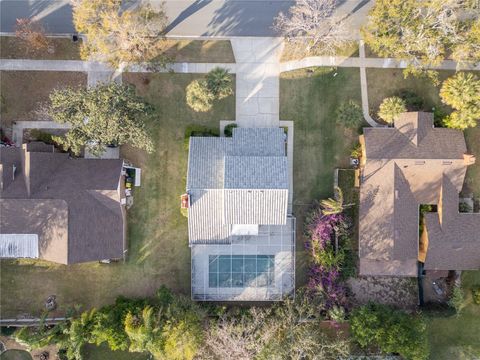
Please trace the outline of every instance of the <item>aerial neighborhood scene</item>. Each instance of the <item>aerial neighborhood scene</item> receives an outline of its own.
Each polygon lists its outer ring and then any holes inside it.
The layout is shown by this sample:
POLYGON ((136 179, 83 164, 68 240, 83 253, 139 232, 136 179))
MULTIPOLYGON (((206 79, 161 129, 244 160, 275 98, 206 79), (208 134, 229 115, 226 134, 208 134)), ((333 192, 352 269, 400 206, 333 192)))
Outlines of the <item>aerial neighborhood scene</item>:
POLYGON ((171 360, 361 360, 480 360, 480 1, 467 0, 0 0, 0 360, 171 360))

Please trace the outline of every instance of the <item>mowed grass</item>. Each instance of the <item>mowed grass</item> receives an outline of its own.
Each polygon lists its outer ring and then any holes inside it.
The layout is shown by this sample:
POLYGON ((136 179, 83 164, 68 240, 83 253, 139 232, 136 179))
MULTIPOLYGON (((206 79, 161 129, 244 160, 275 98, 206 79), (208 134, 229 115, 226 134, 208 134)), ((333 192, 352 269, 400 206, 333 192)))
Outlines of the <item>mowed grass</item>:
POLYGON ((304 251, 304 227, 305 215, 316 200, 332 196, 333 192, 334 171, 336 167, 348 167, 350 150, 358 140, 358 131, 346 129, 342 126, 337 125, 335 119, 335 111, 341 103, 351 99, 360 103, 361 96, 360 89, 359 69, 345 68, 338 69, 330 68, 316 68, 311 72, 304 70, 283 73, 280 80, 280 119, 294 121, 294 213, 297 218, 297 252, 296 265, 297 285, 304 284, 306 277, 306 255, 304 251))
MULTIPOLYGON (((229 40, 207 40, 165 39, 161 44, 161 50, 172 62, 200 62, 231 63, 235 62, 233 51, 229 40)), ((51 50, 43 49, 34 51, 20 40, 14 36, 0 36, 0 58, 7 59, 57 60, 81 60, 80 52, 82 40, 74 42, 69 38, 48 38, 51 45, 51 50)))
MULTIPOLYGON (((441 84, 435 87, 429 79, 409 77, 405 80, 402 69, 367 69, 367 74, 368 90, 370 113, 375 117, 379 106, 383 99, 387 97, 396 95, 401 90, 408 90, 412 91, 423 99, 424 103, 423 110, 431 112, 433 108, 441 109, 447 113, 451 111, 449 107, 442 104, 439 94, 441 84)), ((465 181, 464 192, 469 193, 473 192, 475 197, 480 198, 480 160, 473 165, 468 167, 467 174, 465 181)), ((480 121, 475 128, 468 129, 464 132, 468 151, 476 155, 477 159, 480 159, 480 121)), ((454 71, 439 71, 439 78, 441 82, 455 73, 454 71)), ((480 72, 474 71, 475 74, 480 78, 480 72)))
POLYGON ((185 102, 185 87, 194 79, 202 75, 184 74, 124 74, 124 81, 138 85, 138 92, 157 108, 151 131, 156 151, 151 155, 130 148, 122 149, 124 156, 142 169, 142 186, 135 189, 133 206, 128 213, 128 228, 129 250, 127 262, 110 264, 88 263, 67 266, 38 261, 16 260, 0 261, 1 318, 6 318, 25 314, 40 315, 44 309, 46 297, 55 293, 59 306, 55 314, 63 314, 69 307, 79 304, 84 309, 112 303, 117 296, 141 297, 152 296, 161 285, 165 285, 177 292, 188 294, 190 290, 190 254, 187 235, 187 219, 180 214, 180 195, 184 192, 187 166, 187 152, 184 147, 184 130, 188 124, 199 124, 215 127, 219 127, 219 120, 233 120, 235 111, 233 96, 216 103, 211 112, 201 114, 190 111, 185 102))
POLYGON ((473 304, 471 290, 472 287, 480 287, 480 271, 468 271, 463 273, 462 280, 462 284, 465 294, 465 307, 461 312, 459 316, 454 315, 450 317, 433 317, 427 318, 427 322, 431 352, 430 359, 435 360, 440 360, 463 359, 467 360, 480 358, 480 305, 473 304))
POLYGON ((162 44, 162 48, 165 55, 175 62, 191 62, 200 63, 204 62, 219 63, 234 63, 235 60, 231 44, 229 40, 182 40, 166 39, 162 44))
POLYGON ((0 58, 7 59, 21 59, 44 60, 80 60, 80 51, 81 39, 74 43, 71 38, 48 38, 50 45, 50 49, 33 50, 21 40, 14 36, 0 36, 0 58))
POLYGON ((87 83, 87 74, 80 72, 61 72, 39 71, 0 71, 0 89, 1 101, 0 105, 1 127, 7 130, 11 125, 12 121, 36 120, 39 118, 36 113, 42 105, 48 101, 50 93, 55 89, 67 87, 86 87, 87 83))

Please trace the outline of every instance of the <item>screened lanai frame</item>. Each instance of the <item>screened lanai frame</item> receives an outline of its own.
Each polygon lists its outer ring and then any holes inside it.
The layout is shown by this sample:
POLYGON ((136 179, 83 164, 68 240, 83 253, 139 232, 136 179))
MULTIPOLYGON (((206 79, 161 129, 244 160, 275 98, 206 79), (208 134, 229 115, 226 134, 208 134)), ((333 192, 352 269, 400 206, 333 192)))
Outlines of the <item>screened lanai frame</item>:
MULTIPOLYGON (((230 236, 231 244, 206 244, 192 245, 191 272, 191 296, 193 300, 200 301, 281 301, 286 297, 294 294, 295 286, 295 237, 296 225, 294 217, 287 217, 287 225, 259 225, 259 236, 230 236), (259 281, 260 286, 240 286, 237 278, 237 285, 232 281, 228 287, 210 286, 210 256, 229 256, 233 265, 233 259, 238 259, 242 256, 249 258, 274 255, 274 281, 272 286, 259 281)), ((264 276, 264 272, 256 272, 257 275, 264 276)), ((235 271, 231 267, 231 272, 237 274, 241 272, 235 271)), ((253 278, 249 277, 249 285, 253 278)))

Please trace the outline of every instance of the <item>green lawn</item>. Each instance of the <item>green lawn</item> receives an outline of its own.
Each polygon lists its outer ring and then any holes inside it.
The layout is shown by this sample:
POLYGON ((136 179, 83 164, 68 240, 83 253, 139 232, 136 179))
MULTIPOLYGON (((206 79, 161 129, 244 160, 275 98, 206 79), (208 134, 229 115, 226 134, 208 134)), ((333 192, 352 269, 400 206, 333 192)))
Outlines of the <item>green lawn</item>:
POLYGON ((98 346, 87 344, 82 349, 82 354, 85 360, 104 360, 108 359, 123 360, 148 360, 153 358, 149 354, 139 353, 134 353, 126 351, 113 351, 105 344, 98 346))
MULTIPOLYGON (((412 91, 422 98, 424 102, 423 111, 431 111, 435 107, 448 112, 452 110, 442 104, 439 95, 440 86, 434 86, 428 79, 409 77, 406 80, 401 69, 367 69, 367 75, 368 91, 370 112, 374 117, 378 111, 378 107, 384 98, 395 95, 401 90, 408 90, 412 91)), ((474 192, 476 197, 480 197, 480 160, 474 165, 469 167, 465 183, 464 192, 474 192)), ((476 128, 465 131, 465 136, 468 150, 476 155, 477 159, 480 159, 480 122, 476 128)), ((439 71, 439 78, 441 82, 454 74, 454 71, 439 71)))
POLYGON ((450 317, 431 317, 427 319, 430 345, 431 347, 431 360, 438 360, 464 359, 465 360, 476 359, 480 357, 480 305, 477 305, 472 302, 471 291, 472 286, 480 286, 480 271, 469 271, 463 273, 462 280, 462 285, 466 295, 465 302, 466 306, 458 317, 454 315, 450 317))
POLYGON ((184 131, 188 123, 219 127, 219 120, 234 120, 234 96, 229 97, 216 104, 211 112, 200 114, 192 112, 185 103, 185 88, 189 82, 201 75, 185 74, 125 74, 124 81, 138 84, 138 91, 156 106, 157 113, 152 128, 152 135, 156 144, 156 152, 148 155, 140 151, 123 149, 124 156, 142 168, 142 186, 135 191, 134 205, 128 214, 129 255, 126 263, 105 264, 91 263, 66 266, 37 261, 17 260, 0 260, 1 317, 5 318, 25 313, 38 315, 43 311, 45 299, 50 295, 55 294, 59 303, 59 315, 72 305, 79 304, 85 308, 96 307, 113 302, 118 295, 141 297, 150 296, 163 284, 178 292, 190 293, 190 255, 187 236, 187 219, 180 214, 180 195, 184 192, 187 166, 187 153, 184 147, 184 131))
POLYGON ((307 258, 303 250, 304 246, 303 229, 304 215, 315 201, 333 195, 334 168, 348 166, 350 150, 358 140, 358 133, 335 124, 335 112, 340 103, 352 99, 361 103, 359 69, 343 68, 339 69, 327 68, 318 68, 311 72, 304 70, 283 73, 280 80, 280 119, 294 121, 294 212, 297 218, 297 249, 296 270, 297 284, 301 284, 306 280, 305 271, 307 258))

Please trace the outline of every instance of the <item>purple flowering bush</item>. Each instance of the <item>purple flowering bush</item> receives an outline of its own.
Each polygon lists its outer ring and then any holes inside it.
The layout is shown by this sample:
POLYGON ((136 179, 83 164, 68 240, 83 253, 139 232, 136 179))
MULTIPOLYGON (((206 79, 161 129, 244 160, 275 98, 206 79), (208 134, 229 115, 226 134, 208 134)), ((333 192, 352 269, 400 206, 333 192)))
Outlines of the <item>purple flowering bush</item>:
POLYGON ((336 306, 340 306, 345 307, 347 302, 346 289, 341 281, 340 269, 345 257, 343 250, 339 249, 335 250, 335 237, 346 232, 348 228, 348 223, 343 214, 338 214, 324 215, 319 207, 309 215, 307 222, 307 230, 308 240, 306 243, 306 249, 311 253, 311 263, 309 271, 309 276, 308 289, 312 296, 322 296, 324 299, 324 310, 327 311, 336 306))

